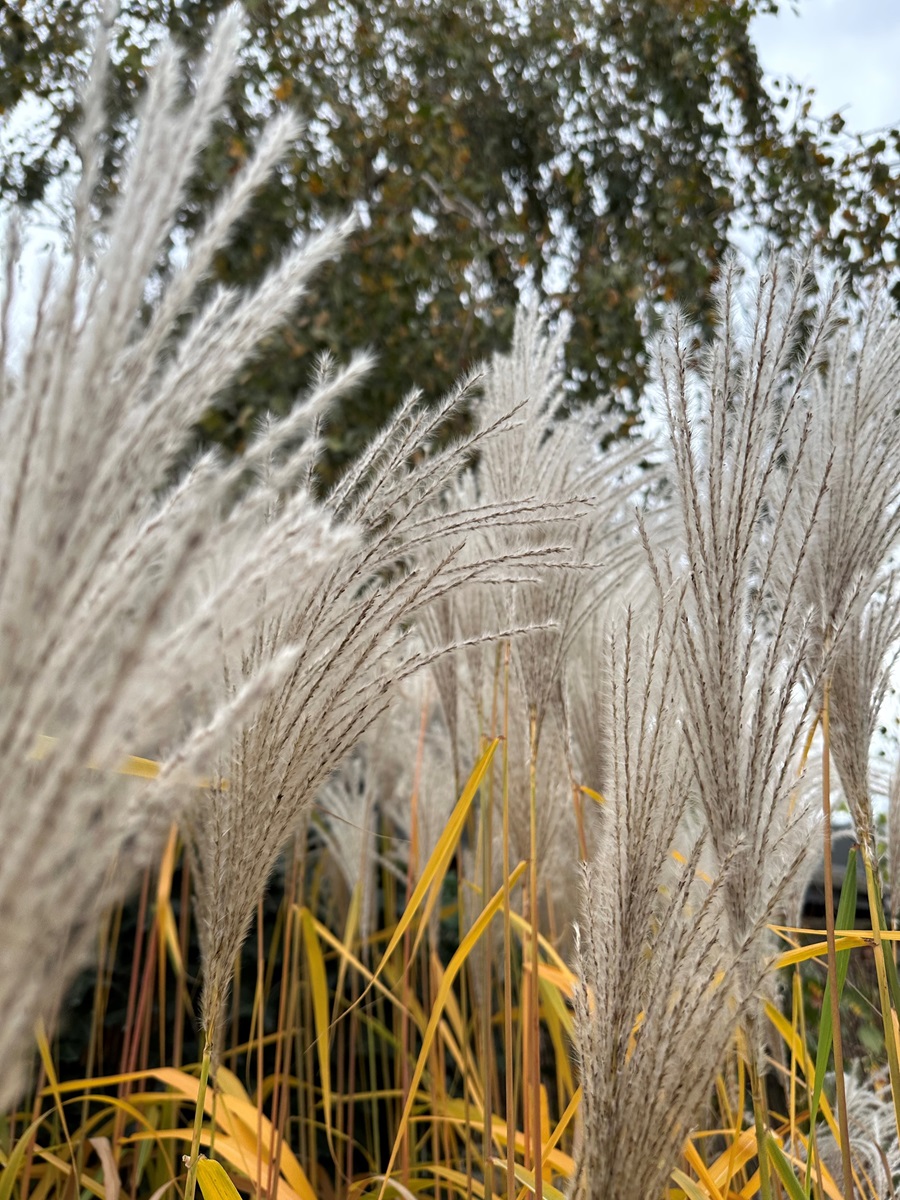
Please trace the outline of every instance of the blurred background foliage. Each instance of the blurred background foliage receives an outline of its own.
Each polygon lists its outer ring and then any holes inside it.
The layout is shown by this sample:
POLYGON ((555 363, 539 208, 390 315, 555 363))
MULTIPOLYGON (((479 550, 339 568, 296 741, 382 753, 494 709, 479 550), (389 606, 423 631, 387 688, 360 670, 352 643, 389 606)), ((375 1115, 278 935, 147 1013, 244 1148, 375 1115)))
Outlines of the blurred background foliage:
MULTIPOLYGON (((266 270, 289 240, 353 208, 361 221, 350 250, 315 279, 308 305, 206 419, 204 434, 237 450, 260 410, 286 410, 310 373, 311 353, 328 350, 342 360, 366 344, 380 356, 368 387, 346 402, 330 427, 330 473, 361 448, 402 395, 415 385, 434 398, 464 369, 507 343, 520 290, 537 288, 553 312, 571 311, 576 321, 568 352, 573 401, 600 392, 631 422, 646 372, 646 344, 664 302, 681 301, 697 314, 725 249, 749 234, 778 248, 808 242, 848 270, 855 286, 896 262, 900 222, 900 130, 864 139, 849 134, 840 118, 813 120, 809 95, 791 83, 768 88, 750 35, 753 15, 777 10, 775 0, 457 0, 250 0, 243 60, 217 140, 205 153, 182 218, 185 230, 197 226, 211 201, 244 160, 264 120, 277 105, 293 104, 307 123, 293 155, 216 264, 217 283, 244 284, 266 270)), ((0 7, 0 110, 17 130, 0 173, 0 200, 52 204, 55 182, 70 173, 78 112, 74 98, 99 0, 10 0, 0 7)), ((193 53, 225 0, 124 0, 113 28, 116 68, 110 89, 112 125, 105 161, 105 196, 115 194, 130 122, 158 39, 167 29, 193 53)))

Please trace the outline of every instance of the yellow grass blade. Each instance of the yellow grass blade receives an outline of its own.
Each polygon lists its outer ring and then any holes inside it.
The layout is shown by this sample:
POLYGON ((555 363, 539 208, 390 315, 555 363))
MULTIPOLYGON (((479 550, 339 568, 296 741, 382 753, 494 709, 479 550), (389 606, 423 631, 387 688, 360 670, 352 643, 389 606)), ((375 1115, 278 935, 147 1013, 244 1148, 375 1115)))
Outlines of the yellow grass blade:
MULTIPOLYGON (((535 1173, 516 1163, 514 1169, 517 1181, 532 1193, 536 1191, 535 1173)), ((566 1200, 565 1193, 543 1180, 542 1185, 543 1195, 549 1200, 566 1200)), ((505 1160, 493 1159, 494 1162, 505 1170, 506 1166, 505 1160)))
MULTIPOLYGON (((844 935, 860 938, 865 943, 871 943, 878 939, 891 941, 900 939, 900 930, 884 930, 879 933, 875 928, 855 928, 851 931, 844 930, 844 935)), ((793 941, 788 935, 800 935, 810 937, 820 937, 822 932, 821 928, 812 928, 770 924, 767 928, 787 942, 793 941)))
POLYGON ((701 1189, 694 1181, 679 1169, 674 1169, 672 1173, 671 1177, 690 1200, 709 1200, 708 1194, 701 1189))
MULTIPOLYGON (((574 1177, 576 1167, 574 1159, 569 1155, 558 1149, 545 1147, 542 1153, 542 1165, 549 1165, 555 1173, 568 1178, 574 1177)), ((508 1145, 508 1132, 506 1122, 496 1114, 493 1114, 491 1123, 492 1139, 502 1147, 508 1145)), ((445 1109, 449 1117, 462 1125, 466 1118, 463 1102, 459 1100, 448 1100, 445 1109)), ((579 1089, 566 1111, 558 1126, 560 1135, 573 1116, 582 1095, 579 1089)), ((513 1147, 520 1153, 524 1153, 525 1144, 524 1133, 520 1130, 515 1130, 513 1136, 513 1147)), ((484 1120, 470 1114, 468 1124, 472 1129, 484 1131, 484 1120)), ((552 1146, 555 1142, 555 1135, 550 1140, 552 1146)))
POLYGON ((442 1179, 454 1185, 462 1196, 473 1195, 478 1200, 483 1200, 485 1193, 484 1184, 476 1178, 472 1178, 463 1172, 440 1164, 426 1164, 421 1169, 426 1170, 437 1179, 442 1179))
MULTIPOLYGON (((544 935, 538 933, 538 945, 552 965, 566 982, 572 986, 577 982, 577 978, 568 967, 558 952, 544 935)), ((530 942, 533 932, 532 924, 517 912, 510 912, 511 923, 515 926, 523 940, 530 942)))
POLYGON ((367 981, 368 987, 373 987, 380 994, 402 1012, 405 1012, 414 1019, 417 1011, 413 1008, 407 1009, 400 998, 395 992, 378 977, 378 973, 374 972, 350 951, 348 947, 317 919, 313 920, 318 937, 332 948, 367 981))
MULTIPOLYGON (((396 1161, 407 1128, 419 1085, 421 1081, 447 996, 457 975, 465 963, 473 948, 504 903, 505 886, 497 892, 480 914, 450 960, 440 984, 423 1038, 419 1056, 409 1086, 408 1093, 383 1182, 379 1191, 379 1200, 383 1198, 387 1183, 396 1161)), ((526 870, 527 862, 519 864, 509 877, 509 888, 514 887, 526 870)), ((489 750, 491 754, 497 743, 496 739, 489 750)), ((482 756, 486 767, 489 758, 482 756)))
MULTIPOLYGON (((159 1068, 119 1073, 92 1078, 73 1080, 59 1083, 55 1089, 62 1095, 75 1091, 88 1091, 94 1088, 110 1087, 125 1083, 142 1082, 159 1078, 159 1068)), ((174 1077, 188 1081, 193 1079, 196 1088, 197 1080, 187 1073, 170 1067, 167 1071, 174 1077)), ((52 1093, 52 1089, 46 1085, 38 1095, 46 1096, 52 1093)), ((181 1088, 176 1086, 175 1090, 180 1092, 181 1088)), ((165 1098, 157 1095, 156 1099, 165 1098)), ((102 1099, 109 1100, 109 1096, 102 1099)))
MULTIPOLYGON (((161 764, 155 760, 137 756, 127 755, 113 771, 117 774, 150 780, 158 778, 161 770, 161 764)), ((32 761, 43 761, 49 757, 58 742, 57 738, 43 734, 37 736, 27 758, 32 761)), ((193 781, 193 786, 205 790, 214 786, 222 790, 228 790, 228 781, 224 779, 211 779, 199 778, 193 781)), ((103 765, 91 761, 86 764, 87 770, 107 770, 103 765)))
POLYGON ((49 1114, 42 1113, 24 1130, 7 1158, 0 1150, 0 1164, 4 1169, 0 1177, 0 1200, 10 1200, 18 1177, 18 1173, 31 1143, 31 1139, 39 1127, 49 1114))
POLYGON ((578 979, 573 972, 567 969, 562 969, 542 962, 539 967, 539 978, 553 986, 563 996, 571 999, 578 979))
POLYGON ((329 1149, 334 1159, 334 1151, 332 1127, 332 1101, 330 1071, 330 1024, 328 998, 328 985, 324 959, 313 916, 305 906, 300 912, 300 918, 307 958, 308 974, 311 992, 325 1127, 329 1149))
MULTIPOLYGON (((133 756, 127 756, 117 769, 115 773, 148 779, 156 779, 160 772, 160 764, 154 760, 133 756)), ((49 757, 57 743, 58 739, 47 735, 38 735, 28 757, 33 761, 42 761, 49 757)), ((95 763, 87 763, 88 769, 95 770, 100 769, 95 763)))
POLYGON ((65 1139, 68 1146, 71 1161, 76 1162, 76 1156, 69 1132, 62 1100, 61 1093, 43 1020, 39 1020, 36 1029, 35 1034, 40 1056, 48 1081, 48 1086, 50 1093, 53 1097, 65 1139))
POLYGON ((227 1067, 220 1065, 216 1072, 216 1088, 223 1094, 243 1101, 249 1105, 253 1105, 250 1097, 243 1085, 236 1075, 227 1067))
MULTIPOLYGON (((815 958, 824 957, 827 953, 827 942, 821 941, 784 952, 777 957, 774 966, 779 969, 815 958)), ((837 951, 848 950, 865 946, 871 939, 867 939, 863 934, 856 933, 836 936, 835 943, 837 951)))
MULTIPOLYGON (((350 900, 345 922, 342 944, 349 951, 355 939, 359 928, 362 904, 362 887, 358 884, 351 889, 350 900)), ((334 991, 334 1005, 332 1019, 332 1023, 337 1022, 339 1006, 344 993, 346 974, 349 964, 346 954, 342 954, 339 959, 338 974, 334 991)))
MULTIPOLYGON (((434 881, 442 879, 450 863, 470 809, 499 742, 499 738, 494 738, 476 764, 454 809, 422 873, 404 912, 398 922, 375 975, 380 974, 383 965, 390 959, 400 943, 422 901, 434 881)), ((429 918, 439 897, 439 889, 435 888, 423 911, 419 934, 427 927, 429 918)))
POLYGON ((685 1144, 683 1151, 685 1157, 690 1166, 694 1169, 705 1189, 706 1195, 714 1200, 722 1200, 722 1196, 714 1179, 693 1143, 689 1140, 685 1144))
MULTIPOLYGON (((471 1049, 466 1043, 462 1017, 456 997, 450 992, 445 1007, 445 1018, 440 1022, 438 1030, 441 1041, 457 1065, 463 1083, 469 1094, 469 1104, 473 1106, 477 1113, 484 1113, 484 1099, 479 1069, 473 1058, 471 1049)), ((432 968, 435 979, 440 980, 443 975, 443 967, 436 955, 432 955, 432 968)))
POLYGON ((719 1156, 708 1168, 708 1172, 716 1188, 720 1190, 729 1191, 732 1179, 756 1154, 756 1143, 755 1130, 749 1129, 743 1131, 719 1156))
POLYGON ((178 830, 174 824, 170 830, 168 840, 160 862, 157 889, 157 918, 162 940, 166 947, 174 969, 181 980, 185 979, 185 974, 178 933, 171 902, 171 893, 178 848, 178 830))
POLYGON ((605 797, 599 792, 585 785, 578 785, 578 791, 590 798, 598 804, 602 805, 606 803, 605 797))
POLYGON ((760 1180, 759 1171, 757 1170, 743 1189, 738 1193, 742 1200, 752 1200, 759 1193, 760 1187, 760 1180))
MULTIPOLYGON (((75 1171, 71 1163, 61 1158, 50 1151, 35 1147, 34 1155, 54 1168, 57 1173, 70 1177, 75 1176, 75 1171)), ((86 1191, 100 1200, 106 1200, 106 1192, 104 1187, 84 1172, 77 1179, 77 1183, 86 1191)), ((4 1178, 8 1173, 4 1171, 4 1178)))
MULTIPOLYGON (((548 1144, 550 1139, 549 1104, 546 1087, 541 1083, 539 1098, 540 1122, 540 1144, 542 1148, 548 1144)), ((552 1170, 544 1163, 542 1155, 541 1160, 541 1176, 544 1183, 549 1183, 552 1177, 552 1170)))
POLYGON ((240 1200, 240 1194, 220 1163, 201 1155, 197 1166, 197 1178, 204 1200, 240 1200))
MULTIPOLYGON (((561 1170, 557 1161, 553 1163, 553 1154, 560 1139, 572 1121, 579 1108, 582 1098, 582 1089, 580 1085, 575 1091, 551 1136, 543 1143, 541 1157, 542 1165, 552 1164, 557 1172, 571 1178, 575 1171, 561 1170)), ((570 1160, 574 1169, 574 1160, 570 1160)))

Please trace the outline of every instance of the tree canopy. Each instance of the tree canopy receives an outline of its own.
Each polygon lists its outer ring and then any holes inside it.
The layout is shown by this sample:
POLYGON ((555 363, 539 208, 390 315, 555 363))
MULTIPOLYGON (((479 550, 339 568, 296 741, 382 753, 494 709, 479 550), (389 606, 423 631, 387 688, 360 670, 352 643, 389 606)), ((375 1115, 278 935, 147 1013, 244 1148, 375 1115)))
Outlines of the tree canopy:
MULTIPOLYGON (((776 248, 809 242, 859 280, 896 262, 900 223, 900 130, 874 140, 849 136, 839 115, 821 123, 812 119, 809 97, 792 85, 768 89, 751 36, 751 17, 778 6, 771 0, 484 0, 248 0, 245 57, 215 143, 204 156, 183 219, 192 228, 245 157, 265 117, 279 104, 294 104, 307 122, 295 152, 216 264, 217 282, 243 283, 259 275, 292 237, 354 208, 360 224, 349 251, 318 278, 302 315, 283 329, 262 365, 250 372, 207 419, 207 434, 239 447, 252 417, 264 407, 284 408, 308 376, 310 351, 328 350, 341 359, 367 344, 380 356, 369 386, 344 408, 331 432, 334 463, 355 452, 411 385, 437 396, 464 369, 506 343, 520 290, 534 288, 554 311, 574 314, 568 367, 575 386, 571 397, 605 392, 628 419, 645 378, 645 344, 664 302, 678 300, 697 312, 727 248, 744 227, 758 229, 776 248)), ((0 169, 0 197, 40 202, 72 162, 76 83, 96 5, 64 0, 14 0, 0 11, 0 112, 13 117, 24 100, 40 100, 40 118, 18 134, 0 169)), ((193 50, 226 0, 125 0, 114 28, 116 70, 110 86, 111 128, 103 187, 114 194, 122 165, 124 138, 156 41, 166 28, 193 50)))

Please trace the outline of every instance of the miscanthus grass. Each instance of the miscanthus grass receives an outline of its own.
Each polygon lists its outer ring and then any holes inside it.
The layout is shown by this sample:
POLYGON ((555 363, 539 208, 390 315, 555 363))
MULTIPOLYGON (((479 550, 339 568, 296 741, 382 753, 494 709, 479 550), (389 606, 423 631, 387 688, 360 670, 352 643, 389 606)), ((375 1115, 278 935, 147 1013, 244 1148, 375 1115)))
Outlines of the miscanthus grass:
MULTIPOLYGON (((196 155, 221 105, 237 47, 239 20, 232 11, 218 25, 189 103, 183 105, 178 60, 165 49, 148 85, 130 171, 102 242, 90 242, 87 191, 78 200, 71 262, 59 293, 48 280, 21 374, 10 372, 4 402, 11 486, 4 495, 3 606, 7 736, 3 748, 14 770, 7 794, 21 807, 17 822, 10 812, 2 891, 9 987, 19 990, 0 1044, 4 1068, 38 1013, 49 1013, 100 913, 180 811, 192 867, 203 972, 204 1075, 215 1066, 232 967, 277 856, 329 774, 383 711, 395 684, 452 646, 426 647, 403 631, 416 611, 462 585, 512 579, 560 555, 554 545, 499 547, 504 528, 523 520, 539 525, 547 518, 519 492, 449 512, 442 491, 488 436, 496 436, 515 419, 515 403, 443 450, 425 454, 472 388, 465 382, 432 411, 411 395, 373 446, 320 504, 309 490, 315 452, 314 421, 334 398, 360 379, 363 360, 338 373, 324 368, 289 418, 267 422, 240 463, 228 466, 207 453, 155 501, 194 423, 264 335, 292 312, 310 271, 338 248, 348 226, 326 230, 297 248, 249 297, 215 293, 180 336, 175 328, 224 237, 297 131, 291 118, 277 118, 232 194, 222 201, 144 325, 138 315, 196 155), (113 784, 80 778, 88 767, 108 773, 137 741, 163 755, 159 777, 126 805, 112 803, 113 784), (460 556, 466 539, 486 525, 496 534, 490 552, 460 556), (37 883, 46 913, 19 914, 26 877, 37 883), (28 762, 39 737, 50 732, 60 747, 40 769, 28 762), (199 794, 190 777, 202 766, 212 783, 199 794), (34 928, 47 949, 34 955, 34 928)), ((100 51, 86 100, 84 189, 96 162, 104 56, 100 51)), ((192 1195, 198 1148, 195 1136, 187 1191, 192 1195)))
MULTIPOLYGON (((289 417, 264 420, 240 460, 185 453, 198 417, 300 301, 308 274, 341 248, 350 222, 326 226, 296 246, 252 294, 207 290, 211 260, 297 132, 292 117, 276 117, 181 262, 159 272, 193 163, 221 109, 241 30, 229 10, 193 68, 163 48, 137 123, 132 159, 114 209, 101 220, 92 201, 103 135, 106 21, 86 94, 70 253, 43 281, 33 326, 22 334, 13 317, 19 244, 12 226, 0 316, 0 764, 0 1106, 27 1099, 0 1127, 0 1196, 163 1195, 188 1167, 185 1186, 303 1200, 425 1196, 727 1200, 730 1196, 890 1196, 897 1172, 898 986, 881 898, 871 745, 900 641, 896 590, 898 323, 879 295, 862 315, 803 263, 773 262, 756 281, 723 264, 714 334, 703 343, 682 313, 669 314, 653 360, 663 435, 619 437, 599 404, 565 416, 564 329, 523 308, 510 347, 430 404, 411 391, 382 432, 325 494, 314 485, 324 422, 347 388, 364 389, 368 358, 318 362, 289 417), (782 922, 818 837, 813 781, 825 801, 846 798, 862 848, 873 929, 854 939, 829 927, 811 946, 782 922), (841 1026, 844 957, 872 946, 894 1097, 880 1075, 844 1086, 841 1026), (47 1039, 75 971, 94 952, 100 958, 84 1068, 47 1039), (791 968, 806 958, 829 959, 829 1009, 815 1017, 791 968), (130 920, 138 923, 124 998, 115 948, 130 920), (825 1102, 830 1046, 835 1045, 837 1117, 825 1102), (25 1068, 35 1026, 41 1062, 29 1093, 25 1068), (137 916, 121 900, 143 879, 137 916), (448 438, 464 408, 470 432, 448 438)), ((896 782, 891 789, 890 864, 894 917, 899 893, 896 782)))
POLYGON ((720 875, 704 882, 697 877, 703 846, 701 838, 675 863, 671 852, 687 810, 692 768, 687 741, 671 729, 679 688, 675 632, 682 615, 677 590, 654 618, 641 622, 628 613, 621 628, 611 634, 608 652, 612 770, 607 802, 610 810, 593 859, 584 869, 583 916, 577 928, 576 1036, 583 1089, 583 1128, 571 1196, 591 1199, 610 1196, 639 1198, 661 1194, 686 1136, 708 1106, 715 1079, 748 1000, 728 934, 725 908, 728 873, 735 868, 735 856, 720 865, 720 875), (704 1030, 699 1041, 690 1032, 704 1030))
MULTIPOLYGON (((265 525, 271 491, 263 485, 234 498, 244 470, 204 454, 172 487, 167 483, 196 421, 266 335, 293 311, 310 271, 339 248, 347 228, 329 227, 293 251, 252 296, 217 292, 180 328, 216 250, 295 134, 292 118, 277 119, 145 322, 141 308, 198 153, 220 109, 239 35, 238 15, 232 11, 217 27, 207 58, 196 70, 192 99, 183 104, 179 63, 171 48, 163 52, 148 89, 130 166, 111 220, 97 227, 92 194, 102 142, 105 71, 104 28, 85 96, 79 147, 84 164, 75 199, 73 239, 67 259, 45 272, 32 327, 20 352, 12 317, 20 246, 15 221, 8 238, 0 339, 0 414, 4 467, 0 489, 0 747, 4 776, 0 810, 4 850, 0 867, 0 1012, 0 1095, 7 1104, 20 1088, 19 1056, 38 1017, 50 1018, 93 936, 98 916, 151 858, 213 747, 247 719, 296 658, 296 648, 261 657, 229 693, 213 700, 202 684, 214 659, 244 637, 249 616, 279 606, 297 581, 343 553, 353 539, 309 495, 298 495, 265 525), (137 750, 160 759, 158 777, 123 788, 112 771, 137 750)), ((296 417, 268 427, 250 451, 251 462, 267 458, 296 437, 296 417)))

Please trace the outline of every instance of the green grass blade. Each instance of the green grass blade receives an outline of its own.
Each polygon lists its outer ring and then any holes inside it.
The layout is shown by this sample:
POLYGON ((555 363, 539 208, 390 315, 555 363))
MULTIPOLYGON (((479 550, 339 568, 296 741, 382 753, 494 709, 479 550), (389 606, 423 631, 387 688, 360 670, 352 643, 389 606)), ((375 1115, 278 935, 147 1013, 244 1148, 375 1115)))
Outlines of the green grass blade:
POLYGON ((768 1133, 765 1142, 766 1152, 770 1161, 787 1193, 789 1200, 805 1200, 805 1192, 780 1144, 772 1134, 768 1133))
MULTIPOLYGON (((814 1082, 810 1103, 810 1130, 814 1128, 833 1041, 833 1028, 830 985, 830 980, 826 985, 821 1012, 814 1082)), ((853 929, 855 924, 857 893, 856 848, 850 850, 834 928, 842 930, 853 929)), ((840 999, 849 968, 850 950, 837 952, 838 999, 840 999)))

